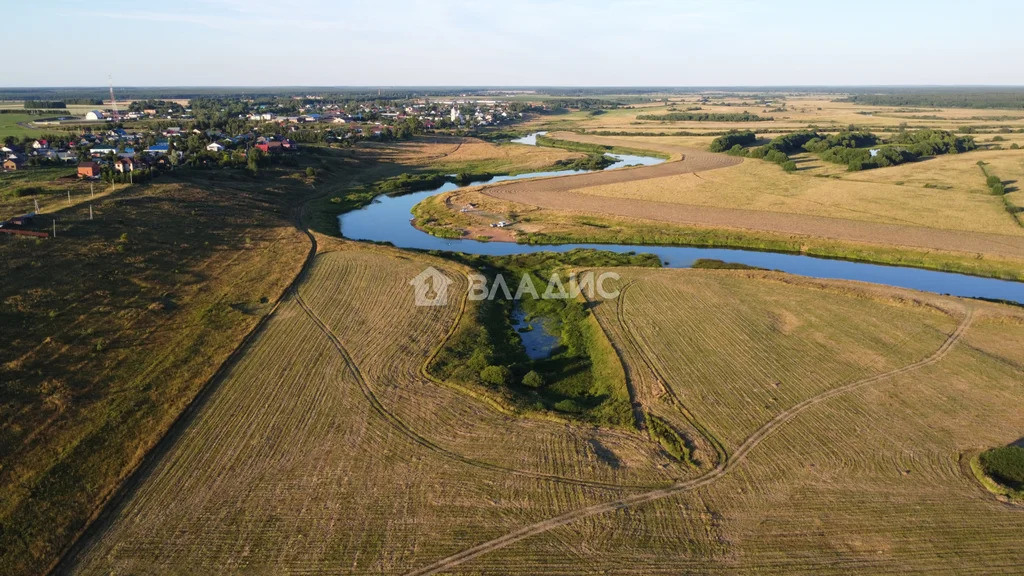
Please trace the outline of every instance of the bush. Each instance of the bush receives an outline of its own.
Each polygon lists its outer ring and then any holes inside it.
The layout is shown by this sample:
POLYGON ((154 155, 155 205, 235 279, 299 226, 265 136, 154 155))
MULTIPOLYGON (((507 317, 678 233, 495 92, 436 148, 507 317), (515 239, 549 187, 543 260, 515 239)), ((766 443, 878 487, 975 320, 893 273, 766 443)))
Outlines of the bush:
POLYGON ((713 152, 722 152, 733 149, 737 146, 743 147, 751 145, 756 142, 756 136, 754 132, 750 131, 739 131, 735 132, 731 132, 722 136, 715 138, 712 142, 709 149, 713 152))
POLYGON ((542 376, 538 372, 534 370, 530 370, 523 378, 522 383, 525 386, 532 388, 540 388, 544 385, 544 381, 542 376))
POLYGON ((648 413, 646 419, 649 431, 653 439, 657 441, 665 450, 669 454, 674 458, 682 462, 692 463, 691 456, 691 451, 685 438, 680 434, 665 421, 648 413))
POLYGON ((988 175, 986 181, 986 185, 990 188, 994 188, 996 186, 1001 184, 1001 180, 998 176, 994 175, 988 175))
POLYGON ((505 366, 491 365, 484 368, 480 373, 480 377, 483 382, 495 386, 504 386, 510 384, 512 380, 512 374, 510 369, 505 366))
POLYGON ((41 187, 21 187, 21 188, 5 190, 2 195, 15 198, 44 194, 47 191, 41 187))
POLYGON ((1017 143, 1013 143, 1012 145, 1011 143, 1010 149, 1015 150, 1021 149, 1020 148, 1020 147, 1017 143))
POLYGON ((1006 446, 989 450, 980 455, 980 461, 986 473, 995 480, 1014 489, 1024 489, 1024 448, 1017 446, 1006 446))
POLYGON ((305 172, 307 177, 311 178, 315 177, 316 173, 315 169, 312 167, 307 167, 305 172))

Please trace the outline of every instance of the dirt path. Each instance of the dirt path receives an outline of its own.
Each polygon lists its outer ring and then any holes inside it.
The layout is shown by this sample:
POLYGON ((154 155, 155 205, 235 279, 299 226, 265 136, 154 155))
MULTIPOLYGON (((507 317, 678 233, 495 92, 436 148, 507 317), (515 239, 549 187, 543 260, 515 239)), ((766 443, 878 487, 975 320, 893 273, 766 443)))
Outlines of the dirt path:
POLYGON ((703 206, 592 195, 578 192, 583 188, 646 180, 728 167, 743 162, 742 158, 657 143, 648 144, 582 135, 558 135, 563 138, 584 142, 641 147, 682 156, 682 160, 666 162, 658 165, 543 179, 515 181, 483 187, 480 192, 495 199, 563 212, 630 218, 681 225, 734 229, 818 238, 860 243, 1024 258, 1024 237, 938 229, 907 225, 870 222, 790 213, 703 206))
POLYGON ((671 487, 651 491, 579 509, 529 525, 500 537, 467 549, 420 569, 409 572, 405 576, 426 576, 435 574, 530 537, 585 518, 604 513, 627 508, 679 494, 712 483, 739 465, 753 449, 783 425, 811 407, 855 389, 913 371, 937 362, 947 355, 955 343, 959 341, 969 327, 973 317, 973 310, 968 309, 958 326, 935 352, 922 360, 895 370, 853 382, 812 397, 780 413, 745 440, 729 458, 701 477, 679 483, 671 487))

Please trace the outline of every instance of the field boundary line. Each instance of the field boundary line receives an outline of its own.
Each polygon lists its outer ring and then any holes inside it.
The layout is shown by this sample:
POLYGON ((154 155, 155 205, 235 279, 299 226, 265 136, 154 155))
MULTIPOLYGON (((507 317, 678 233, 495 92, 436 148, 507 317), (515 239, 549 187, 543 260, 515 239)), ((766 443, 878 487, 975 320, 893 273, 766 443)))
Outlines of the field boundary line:
POLYGON ((407 572, 404 576, 430 576, 538 534, 599 514, 628 508, 679 494, 713 483, 741 463, 752 450, 781 426, 809 408, 850 391, 931 365, 944 358, 966 332, 972 322, 974 309, 969 307, 956 328, 932 354, 918 361, 894 370, 859 380, 819 394, 789 408, 758 429, 739 446, 730 459, 724 461, 703 476, 679 483, 671 487, 638 494, 627 497, 574 510, 527 526, 449 556, 422 568, 407 572))

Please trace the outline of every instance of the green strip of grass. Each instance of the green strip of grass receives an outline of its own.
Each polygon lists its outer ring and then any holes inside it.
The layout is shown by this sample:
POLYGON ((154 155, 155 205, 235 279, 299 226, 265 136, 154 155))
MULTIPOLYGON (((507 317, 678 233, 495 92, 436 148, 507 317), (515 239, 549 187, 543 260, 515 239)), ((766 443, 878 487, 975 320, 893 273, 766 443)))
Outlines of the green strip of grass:
POLYGON ((674 458, 691 466, 696 466, 692 459, 692 450, 686 438, 665 421, 658 417, 648 413, 646 419, 648 430, 652 439, 660 444, 667 453, 674 458))
POLYGON ((521 233, 518 242, 530 244, 575 244, 580 243, 712 247, 736 248, 777 252, 870 263, 920 268, 1008 280, 1024 281, 1024 266, 1018 261, 996 259, 991 257, 960 256, 953 254, 910 249, 862 245, 809 238, 789 237, 742 231, 658 226, 619 222, 611 220, 603 221, 603 227, 594 226, 594 218, 590 218, 590 224, 578 231, 521 233))
POLYGON ((557 139, 547 136, 537 135, 537 145, 590 153, 595 154, 603 154, 608 153, 656 157, 668 160, 671 156, 665 153, 638 148, 634 148, 586 143, 557 139))

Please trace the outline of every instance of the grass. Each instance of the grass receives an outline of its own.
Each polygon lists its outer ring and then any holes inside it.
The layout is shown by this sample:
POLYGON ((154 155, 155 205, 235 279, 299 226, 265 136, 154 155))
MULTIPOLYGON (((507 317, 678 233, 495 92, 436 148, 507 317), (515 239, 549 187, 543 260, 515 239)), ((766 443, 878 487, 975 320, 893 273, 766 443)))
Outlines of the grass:
MULTIPOLYGON (((758 270, 622 270, 621 297, 532 311, 558 315, 568 355, 548 372, 536 417, 519 418, 505 397, 476 382, 438 382, 425 375, 425 365, 475 325, 485 333, 466 348, 497 342, 496 354, 515 354, 503 306, 483 315, 457 297, 440 307, 414 307, 408 281, 429 265, 442 271, 461 295, 471 263, 318 237, 319 256, 216 385, 197 392, 249 329, 265 317, 298 269, 309 243, 292 223, 303 212, 312 225, 336 234, 335 214, 370 200, 377 182, 427 168, 491 171, 501 162, 516 166, 550 167, 558 150, 521 152, 442 139, 374 146, 358 151, 309 150, 317 178, 275 169, 259 180, 229 172, 185 173, 97 198, 98 222, 83 222, 84 205, 62 206, 51 176, 12 185, 55 190, 2 201, 4 210, 21 211, 24 199, 52 197, 49 209, 67 223, 56 241, 5 240, 0 323, 6 328, 0 360, 4 389, 0 445, 15 447, 0 458, 0 572, 42 573, 165 430, 173 430, 117 496, 65 567, 75 573, 337 572, 351 574, 401 574, 544 519, 604 502, 616 503, 608 512, 544 531, 454 569, 467 574, 563 574, 638 571, 645 573, 1007 573, 1021 564, 1019 511, 999 504, 966 478, 960 455, 978 446, 1005 445, 1024 428, 1019 382, 1024 378, 1024 318, 1017 308, 847 283, 811 280, 758 270), (747 453, 739 449, 759 430, 803 402, 844 385, 909 366, 915 367, 810 406, 784 422, 747 453), (969 307, 976 309, 974 321, 944 357, 915 366, 939 348, 969 307), (699 490, 631 501, 627 497, 705 477, 699 490), (647 415, 647 434, 614 423, 631 407, 647 415), (565 398, 600 399, 579 413, 554 407, 565 398), (744 458, 718 477, 705 475, 737 453, 744 458), (200 399, 177 426, 171 425, 196 394, 200 399)), ((1020 277, 1019 263, 742 232, 690 229, 589 216, 527 214, 530 238, 592 238, 750 245, 1020 277)), ((771 128, 855 112, 855 107, 793 97, 771 128)), ((528 272, 617 264, 589 255, 573 260, 508 259, 501 267, 528 272)), ((632 126, 637 110, 562 115, 565 125, 632 126)), ((1015 157, 988 152, 998 174, 1013 174, 1015 157)), ((951 171, 934 181, 956 193, 951 171)), ((906 171, 907 189, 925 174, 906 171)))
POLYGON ((543 514, 593 502, 602 491, 525 476, 521 472, 622 483, 655 483, 668 477, 659 467, 668 461, 640 435, 602 434, 591 427, 507 417, 460 391, 420 378, 419 367, 458 319, 459 301, 440 307, 415 307, 407 281, 427 265, 436 266, 465 288, 462 267, 425 255, 321 239, 321 253, 298 291, 304 302, 287 299, 224 382, 212 392, 180 437, 78 555, 72 571, 130 571, 145 556, 151 569, 204 571, 230 565, 238 556, 238 546, 252 546, 241 569, 299 570, 330 566, 350 574, 401 573, 416 563, 514 527, 524 515, 543 514), (330 331, 342 346, 343 355, 320 326, 330 331), (396 545, 410 552, 397 556, 389 553, 396 545), (266 401, 287 389, 287 400, 266 401), (579 454, 589 454, 586 466, 577 465, 579 454), (418 521, 395 523, 397 516, 418 521), (512 487, 520 497, 508 497, 512 487))
POLYGON ((1000 199, 985 194, 984 181, 978 182, 976 160, 1010 153, 980 151, 851 174, 840 179, 824 179, 808 177, 817 172, 805 170, 806 164, 797 164, 801 168, 796 174, 788 174, 766 162, 748 160, 736 166, 704 172, 698 175, 687 174, 632 183, 598 186, 579 190, 588 195, 636 200, 761 211, 766 219, 776 213, 795 214, 898 225, 1021 236, 1018 224, 1005 213, 1000 199), (928 183, 948 185, 948 189, 923 187, 928 183), (907 189, 919 181, 921 188, 907 189), (895 181, 904 181, 904 186, 894 185, 895 181))
POLYGON ((2 571, 11 574, 43 572, 122 479, 139 461, 242 338, 264 316, 299 269, 309 245, 304 235, 294 228, 284 208, 309 192, 280 173, 261 181, 182 174, 95 199, 93 221, 84 205, 51 210, 58 223, 58 238, 34 242, 10 237, 2 242, 5 281, 2 290, 3 351, 0 368, 5 383, 0 433, 5 450, 0 471, 3 500, 0 522, 4 525, 2 571), (74 282, 52 282, 60 277, 75 278, 74 282), (281 207, 280 212, 266 210, 267 205, 281 207))
MULTIPOLYGON (((528 225, 517 237, 518 242, 533 244, 567 244, 582 243, 717 247, 726 247, 783 252, 828 258, 905 266, 1013 280, 1024 280, 1021 264, 1017 260, 992 256, 966 256, 950 252, 930 251, 813 239, 801 236, 659 224, 605 217, 566 215, 543 211, 525 211, 521 216, 528 225)), ((420 227, 434 235, 455 238, 464 237, 464 230, 474 223, 466 216, 452 211, 445 206, 443 195, 425 200, 415 207, 413 212, 420 227)), ((503 213, 508 210, 518 210, 517 206, 485 206, 489 212, 503 213)), ((469 201, 481 202, 481 196, 475 195, 469 201)))
POLYGON ((550 147, 568 150, 585 152, 589 154, 603 154, 607 153, 632 155, 651 156, 668 159, 669 155, 662 152, 649 150, 638 148, 634 148, 612 145, 606 145, 560 139, 554 137, 542 135, 537 135, 537 145, 543 147, 550 147))
POLYGON ((1012 445, 988 450, 980 454, 979 461, 984 471, 987 475, 1008 488, 1019 491, 1024 490, 1024 448, 1012 445))
MULTIPOLYGON (((468 316, 448 343, 433 360, 428 369, 438 380, 450 380, 462 387, 482 388, 479 393, 492 396, 514 413, 549 413, 564 418, 574 418, 607 426, 629 427, 635 425, 621 365, 598 326, 580 301, 536 298, 526 295, 520 302, 503 299, 470 302, 468 316), (547 358, 529 361, 512 326, 512 313, 518 305, 529 318, 547 318, 549 328, 561 345, 547 358), (506 382, 489 382, 483 371, 504 368, 510 375, 506 382), (522 384, 525 375, 532 371, 538 373, 544 381, 539 387, 522 384)), ((563 254, 541 253, 508 257, 460 257, 461 262, 481 270, 490 280, 489 287, 500 274, 514 294, 527 275, 538 293, 543 293, 553 274, 558 274, 563 286, 569 286, 572 267, 584 266, 633 265, 659 266, 658 258, 647 255, 622 254, 576 250, 563 254)))
MULTIPOLYGON (((317 571, 326 566, 345 574, 405 573, 538 520, 623 496, 625 491, 576 486, 522 475, 527 472, 627 484, 707 471, 707 443, 647 372, 643 352, 692 415, 730 447, 778 411, 822 390, 917 360, 932 351, 956 323, 956 299, 750 271, 617 269, 630 287, 621 301, 598 301, 590 308, 629 367, 630 379, 670 447, 690 439, 699 467, 672 466, 667 450, 644 434, 509 416, 456 388, 421 379, 418 368, 459 322, 459 300, 442 307, 413 307, 407 280, 431 264, 464 288, 464 266, 423 254, 321 239, 321 252, 298 291, 303 303, 289 298, 166 453, 75 557, 74 572, 153 570, 204 572, 241 562, 236 571, 317 571)), ((763 573, 816 572, 851 573, 891 572, 907 564, 941 574, 1014 565, 1017 516, 976 497, 954 462, 957 444, 991 440, 1024 425, 1018 410, 1020 370, 1007 361, 1018 357, 1024 322, 1013 309, 978 303, 991 316, 977 321, 958 359, 825 403, 798 416, 754 451, 738 469, 696 491, 600 515, 475 558, 460 571, 483 574, 571 574, 582 561, 592 570, 614 572, 626 562, 649 573, 727 573, 751 568, 763 573), (883 509, 906 514, 916 522, 894 523, 883 509), (951 545, 968 554, 944 558, 938 551, 951 545), (955 417, 965 401, 984 410, 955 417), (823 516, 833 522, 826 531, 817 524, 823 516)))

